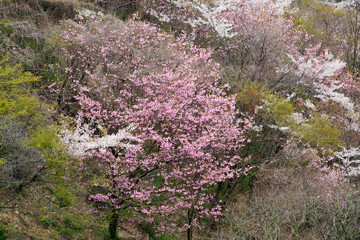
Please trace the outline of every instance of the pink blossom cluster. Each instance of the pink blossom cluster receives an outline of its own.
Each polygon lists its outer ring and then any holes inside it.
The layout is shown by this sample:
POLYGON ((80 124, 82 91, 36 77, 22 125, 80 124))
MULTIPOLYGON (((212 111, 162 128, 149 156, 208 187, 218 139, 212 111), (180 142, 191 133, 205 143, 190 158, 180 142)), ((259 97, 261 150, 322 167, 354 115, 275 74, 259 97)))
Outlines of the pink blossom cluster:
POLYGON ((133 138, 127 136, 124 143, 129 143, 132 147, 125 147, 121 144, 109 145, 104 149, 92 147, 84 157, 83 165, 89 175, 101 175, 99 184, 107 193, 98 193, 91 196, 91 200, 100 203, 101 207, 110 206, 128 211, 133 216, 129 219, 134 223, 146 221, 156 227, 159 232, 185 231, 194 226, 200 226, 202 217, 218 219, 222 211, 222 204, 215 199, 215 194, 211 189, 219 183, 235 179, 248 171, 246 159, 241 157, 241 149, 247 140, 245 134, 251 127, 249 120, 236 118, 235 97, 227 96, 224 87, 219 86, 219 65, 211 59, 212 50, 197 47, 180 39, 175 42, 172 36, 165 33, 147 23, 131 20, 125 24, 107 16, 74 25, 68 24, 63 36, 66 45, 63 49, 67 71, 66 87, 59 89, 64 101, 73 101, 72 105, 77 106, 77 115, 86 121, 94 121, 92 138, 105 139, 99 128, 109 134, 114 134, 129 126, 133 126, 133 138))

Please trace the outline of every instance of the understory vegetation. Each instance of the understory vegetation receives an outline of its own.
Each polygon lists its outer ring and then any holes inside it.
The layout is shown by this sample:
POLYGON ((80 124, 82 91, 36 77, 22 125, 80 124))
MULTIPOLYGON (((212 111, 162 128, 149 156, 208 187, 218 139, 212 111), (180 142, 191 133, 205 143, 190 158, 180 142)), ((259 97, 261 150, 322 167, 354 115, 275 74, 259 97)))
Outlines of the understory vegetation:
POLYGON ((1 0, 0 5, 0 239, 102 239, 106 240, 135 239, 250 239, 360 239, 360 198, 359 187, 360 165, 360 121, 359 5, 356 1, 288 0, 198 0, 132 0, 1 0))

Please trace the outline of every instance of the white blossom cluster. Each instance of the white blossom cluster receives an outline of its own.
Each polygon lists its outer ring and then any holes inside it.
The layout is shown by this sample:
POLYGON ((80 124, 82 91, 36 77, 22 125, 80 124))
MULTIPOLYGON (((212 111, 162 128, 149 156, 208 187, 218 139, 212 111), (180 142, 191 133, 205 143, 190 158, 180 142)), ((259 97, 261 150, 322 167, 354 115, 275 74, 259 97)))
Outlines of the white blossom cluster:
MULTIPOLYGON (((347 65, 347 64, 339 59, 335 59, 332 54, 326 51, 323 59, 312 58, 308 59, 306 56, 301 56, 296 59, 293 56, 289 55, 288 56, 294 65, 294 74, 300 77, 299 84, 310 84, 304 82, 304 76, 312 79, 311 83, 313 86, 313 88, 317 93, 316 97, 325 101, 330 100, 340 104, 342 106, 347 110, 348 116, 352 119, 356 119, 359 117, 357 112, 355 109, 355 105, 350 98, 341 93, 337 91, 342 88, 343 84, 339 82, 332 80, 330 84, 324 84, 323 80, 333 76, 347 65)), ((307 101, 306 106, 310 108, 314 108, 314 105, 307 101)))
POLYGON ((77 14, 76 19, 78 19, 82 20, 84 18, 89 18, 94 19, 100 17, 102 17, 104 14, 101 12, 95 12, 88 9, 80 9, 82 10, 77 10, 78 16, 77 14))
POLYGON ((345 147, 342 151, 338 152, 337 151, 334 155, 342 161, 342 165, 338 166, 345 172, 345 175, 349 177, 354 176, 360 176, 360 149, 358 148, 351 148, 347 149, 345 147))
POLYGON ((306 76, 311 78, 324 79, 327 77, 330 77, 346 66, 346 63, 338 59, 334 59, 333 55, 326 50, 324 60, 315 58, 309 58, 305 56, 301 56, 295 59, 295 57, 291 55, 288 55, 289 58, 295 66, 296 70, 294 74, 300 77, 306 76))
POLYGON ((156 18, 161 22, 170 22, 171 20, 171 18, 167 15, 159 13, 152 9, 151 8, 148 12, 148 13, 156 18))
MULTIPOLYGON (((142 140, 135 137, 130 133, 136 128, 132 125, 130 125, 123 129, 119 130, 116 134, 106 135, 102 137, 97 138, 93 137, 94 129, 90 128, 90 124, 82 124, 80 128, 77 124, 77 128, 73 131, 66 129, 61 132, 62 140, 63 143, 68 146, 68 149, 71 154, 78 156, 82 156, 86 155, 89 150, 97 149, 103 152, 106 148, 113 147, 117 147, 130 148, 136 146, 133 144, 123 142, 125 141, 142 142, 142 140)), ((77 123, 78 125, 81 120, 78 120, 77 123)))
POLYGON ((290 6, 294 0, 245 0, 245 2, 248 6, 253 7, 272 7, 276 9, 276 14, 280 15, 286 13, 284 12, 290 9, 290 6))
POLYGON ((314 104, 308 99, 307 98, 304 104, 304 106, 310 109, 315 109, 316 108, 314 104))
MULTIPOLYGON (((218 1, 214 2, 214 6, 210 7, 204 3, 201 3, 197 5, 194 5, 194 8, 198 10, 202 15, 202 18, 206 20, 204 21, 211 26, 218 35, 219 37, 224 38, 231 38, 237 35, 236 34, 235 32, 232 32, 233 26, 232 24, 227 21, 227 20, 222 18, 220 19, 218 18, 218 14, 225 10, 230 9, 234 6, 235 1, 229 0, 220 0, 222 1, 218 1)), ((195 22, 201 22, 201 20, 195 20, 195 22)))
POLYGON ((356 2, 358 2, 358 0, 344 0, 340 1, 332 0, 326 0, 323 2, 327 5, 334 7, 336 9, 344 9, 346 10, 350 8, 354 8, 356 6, 356 2))
POLYGON ((315 96, 321 99, 325 99, 327 98, 342 105, 348 112, 351 116, 352 116, 356 115, 354 102, 352 102, 350 98, 341 93, 335 91, 342 87, 342 84, 331 84, 330 86, 320 83, 316 83, 315 88, 316 86, 316 89, 319 94, 315 96))
POLYGON ((350 130, 354 131, 359 132, 359 129, 358 120, 360 116, 358 111, 356 109, 357 107, 351 99, 344 94, 336 91, 337 90, 341 88, 342 84, 331 84, 330 86, 320 83, 316 83, 315 88, 318 93, 319 94, 314 96, 316 97, 323 100, 324 101, 331 100, 339 104, 345 109, 346 109, 346 117, 352 121, 348 122, 344 117, 343 122, 345 125, 346 130, 350 130))
MULTIPOLYGON (((212 2, 211 6, 203 1, 176 0, 173 0, 172 3, 176 6, 180 8, 190 6, 199 11, 200 15, 199 17, 195 18, 188 16, 181 16, 181 21, 186 24, 188 24, 193 28, 201 26, 208 25, 212 27, 219 37, 224 38, 229 38, 233 37, 237 34, 231 31, 234 26, 225 19, 219 19, 218 14, 230 8, 235 6, 234 3, 238 2, 234 0, 220 0, 212 2)), ((151 15, 155 17, 161 22, 169 22, 179 18, 179 16, 171 16, 160 13, 153 9, 149 9, 147 12, 151 15)))
POLYGON ((300 113, 294 112, 296 113, 292 113, 291 117, 292 121, 296 123, 296 124, 300 124, 306 122, 306 120, 303 115, 304 114, 300 113))

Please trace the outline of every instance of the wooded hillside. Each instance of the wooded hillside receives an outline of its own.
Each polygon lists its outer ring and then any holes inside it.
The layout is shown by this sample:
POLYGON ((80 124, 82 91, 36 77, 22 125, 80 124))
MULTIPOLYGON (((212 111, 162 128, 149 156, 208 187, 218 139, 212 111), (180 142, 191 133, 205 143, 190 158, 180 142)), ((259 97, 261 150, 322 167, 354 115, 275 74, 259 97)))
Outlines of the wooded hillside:
POLYGON ((353 1, 279 0, 1 0, 0 5, 0 240, 20 239, 218 239, 360 239, 359 201, 360 147, 360 53, 360 3, 353 1))

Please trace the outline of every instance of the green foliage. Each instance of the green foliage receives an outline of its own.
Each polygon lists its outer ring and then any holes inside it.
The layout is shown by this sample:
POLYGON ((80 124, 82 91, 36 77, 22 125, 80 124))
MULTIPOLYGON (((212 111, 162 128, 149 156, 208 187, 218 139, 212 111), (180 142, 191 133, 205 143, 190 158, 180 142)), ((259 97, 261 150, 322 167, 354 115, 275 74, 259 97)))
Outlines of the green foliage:
POLYGON ((260 131, 253 131, 248 135, 252 142, 246 143, 246 151, 244 155, 251 155, 253 163, 259 162, 266 158, 274 155, 282 144, 284 137, 285 137, 283 133, 277 129, 269 127, 278 124, 275 119, 281 120, 282 123, 287 119, 284 112, 287 109, 281 109, 284 105, 288 108, 283 101, 273 94, 271 92, 265 84, 258 82, 252 82, 244 80, 241 85, 237 98, 237 106, 240 111, 253 118, 255 122, 255 125, 261 126, 260 131))
POLYGON ((57 214, 52 213, 48 213, 41 216, 39 220, 43 224, 50 229, 53 236, 59 235, 63 237, 60 239, 76 239, 81 236, 85 230, 89 228, 90 221, 85 217, 79 214, 71 213, 67 209, 63 208, 57 210, 57 214))
POLYGON ((4 20, 0 20, 0 32, 6 36, 10 36, 13 32, 14 31, 13 28, 9 27, 8 24, 8 23, 12 23, 11 22, 10 20, 6 20, 2 19, 4 20))
POLYGON ((323 34, 324 33, 315 28, 314 22, 310 21, 305 18, 301 17, 297 18, 294 23, 296 26, 300 26, 300 29, 303 30, 308 33, 314 35, 318 36, 322 36, 323 34))
MULTIPOLYGON (((112 240, 110 236, 109 231, 106 229, 101 229, 97 231, 97 234, 98 238, 96 239, 105 240, 112 240)), ((130 237, 118 237, 118 240, 136 240, 136 238, 130 237)))
POLYGON ((47 30, 49 33, 44 34, 43 29, 36 28, 36 26, 28 20, 24 21, 20 21, 4 19, 5 20, 0 20, 0 53, 7 53, 12 62, 20 63, 22 69, 31 71, 42 77, 40 81, 33 83, 39 89, 44 89, 45 88, 56 79, 60 78, 62 74, 58 67, 58 59, 54 56, 55 49, 65 46, 59 40, 59 32, 56 30, 47 30))
POLYGON ((155 230, 151 224, 146 223, 142 223, 141 225, 140 223, 140 228, 142 233, 149 236, 147 237, 151 240, 167 240, 174 239, 170 236, 172 235, 164 234, 158 234, 155 230))
POLYGON ((153 229, 152 225, 145 223, 144 223, 140 225, 141 230, 143 233, 148 235, 149 237, 149 239, 154 239, 156 234, 156 233, 155 229, 153 229))
POLYGON ((156 177, 155 177, 153 181, 154 181, 155 186, 158 187, 163 186, 165 180, 162 176, 158 176, 156 177))
POLYGON ((48 127, 48 120, 45 108, 50 106, 41 102, 39 98, 32 92, 32 83, 39 81, 40 78, 33 75, 22 70, 19 65, 13 66, 7 63, 6 59, 0 60, 0 116, 3 120, 0 124, 0 186, 20 191, 22 187, 34 181, 41 176, 56 184, 54 192, 55 197, 58 199, 60 206, 68 206, 72 204, 74 200, 74 196, 71 191, 71 187, 67 187, 65 177, 70 177, 74 172, 74 168, 71 164, 70 158, 68 157, 57 133, 57 129, 48 127))
POLYGON ((69 161, 69 157, 65 155, 64 151, 65 149, 60 142, 60 138, 57 134, 56 129, 53 128, 43 127, 40 126, 34 131, 30 135, 30 139, 28 142, 29 145, 34 148, 37 149, 43 153, 48 162, 47 166, 53 171, 54 171, 58 174, 63 175, 65 172, 66 165, 69 161))
POLYGON ((253 181, 255 176, 255 172, 251 171, 244 175, 242 174, 240 177, 240 185, 243 190, 243 191, 248 192, 252 192, 253 185, 253 181))
POLYGON ((75 167, 71 164, 76 163, 69 158, 66 154, 66 149, 62 145, 59 137, 55 128, 39 127, 30 134, 29 142, 28 140, 27 142, 28 145, 38 150, 42 153, 44 157, 47 161, 44 167, 48 169, 50 174, 46 177, 56 183, 55 187, 51 190, 54 195, 59 202, 60 207, 64 207, 72 205, 75 201, 75 197, 73 192, 73 188, 67 185, 65 178, 70 178, 75 171, 75 167))
POLYGON ((99 229, 97 232, 98 238, 102 240, 111 240, 109 231, 106 229, 99 229))
POLYGON ((7 240, 8 238, 8 230, 6 226, 4 226, 0 221, 0 240, 7 240))
POLYGON ((311 124, 303 126, 300 133, 302 138, 310 142, 318 144, 319 147, 327 149, 335 149, 339 146, 342 146, 344 143, 340 140, 341 135, 341 131, 335 126, 333 126, 328 118, 314 113, 312 117, 309 121, 311 124))
POLYGON ((54 189, 54 194, 56 198, 57 198, 60 203, 60 207, 64 207, 72 205, 75 200, 75 198, 73 194, 71 193, 71 189, 68 187, 59 184, 58 186, 57 184, 55 191, 54 189))
POLYGON ((346 13, 346 11, 340 8, 338 9, 335 8, 326 4, 323 4, 322 2, 314 0, 302 0, 301 3, 304 7, 312 8, 312 10, 316 12, 318 18, 323 19, 329 16, 339 16, 337 17, 344 16, 346 13))
POLYGON ((295 112, 295 109, 290 102, 286 99, 280 96, 278 96, 272 93, 265 84, 257 82, 244 81, 241 87, 241 91, 237 94, 237 104, 241 111, 245 112, 251 116, 255 115, 265 120, 273 119, 279 127, 286 127, 293 124, 291 120, 290 115, 295 112))
POLYGON ((40 220, 45 226, 52 227, 58 227, 59 225, 57 221, 55 220, 54 219, 54 218, 47 216, 42 216, 40 219, 40 220))
POLYGON ((6 163, 6 159, 2 158, 0 158, 0 169, 1 167, 1 166, 5 164, 6 163))
POLYGON ((278 127, 283 127, 287 128, 293 135, 311 143, 317 145, 322 148, 330 149, 334 149, 339 146, 344 145, 340 139, 341 135, 341 131, 337 127, 333 125, 327 117, 320 115, 315 112, 314 111, 309 119, 303 118, 304 122, 298 122, 294 114, 296 114, 295 109, 291 103, 287 100, 282 98, 276 97, 272 95, 266 99, 265 116, 271 117, 276 120, 278 127))
POLYGON ((294 2, 299 10, 295 13, 291 13, 295 20, 295 24, 299 26, 301 30, 303 30, 311 35, 311 40, 305 42, 309 43, 316 44, 322 43, 323 47, 335 50, 343 39, 344 29, 341 28, 341 26, 345 27, 345 23, 344 19, 348 14, 346 9, 337 8, 317 0, 302 0, 294 2), (337 44, 331 44, 335 42, 337 44))
POLYGON ((240 90, 237 95, 237 106, 241 112, 245 112, 251 116, 254 116, 256 107, 262 105, 263 101, 266 97, 266 96, 271 95, 270 91, 266 85, 266 84, 258 82, 253 82, 245 80, 244 80, 240 86, 240 90))
POLYGON ((30 140, 30 145, 35 148, 36 148, 45 152, 50 152, 54 150, 62 150, 60 143, 60 139, 55 130, 53 129, 42 127, 38 127, 30 136, 31 142, 30 140))
MULTIPOLYGON (((25 143, 29 146, 41 152, 47 161, 45 166, 52 174, 47 177, 61 185, 65 183, 64 177, 71 179, 77 174, 77 161, 69 156, 67 154, 65 145, 63 146, 57 133, 58 131, 56 127, 51 127, 38 126, 33 132, 29 134, 29 140, 25 143)), ((66 198, 72 198, 72 194, 70 192, 71 188, 59 187, 58 185, 58 195, 65 205, 69 205, 72 200, 66 198), (64 197, 67 199, 65 201, 64 197)))
POLYGON ((279 96, 277 96, 273 94, 270 94, 266 96, 265 97, 264 104, 265 102, 263 114, 265 118, 271 118, 275 119, 276 122, 279 127, 296 127, 296 123, 293 120, 291 116, 294 112, 295 114, 295 109, 291 103, 286 99, 279 96))
POLYGON ((86 225, 86 221, 82 220, 79 216, 69 214, 65 216, 64 222, 66 225, 68 227, 75 230, 79 230, 80 231, 85 229, 86 225))
POLYGON ((44 45, 42 39, 40 39, 32 37, 28 37, 16 36, 15 39, 18 44, 26 48, 27 47, 31 48, 34 52, 41 52, 43 49, 44 45))
POLYGON ((277 153, 277 149, 281 147, 283 144, 282 136, 283 138, 285 134, 283 134, 279 131, 265 127, 267 128, 264 127, 261 133, 254 133, 250 135, 251 141, 251 142, 246 144, 246 155, 248 152, 248 154, 253 157, 251 159, 252 163, 256 164, 257 162, 261 162, 262 160, 272 156, 277 153))
POLYGON ((49 48, 64 47, 66 47, 68 43, 63 42, 61 36, 62 32, 57 29, 51 29, 50 31, 49 29, 49 34, 46 38, 45 36, 45 40, 46 46, 47 44, 49 48))
POLYGON ((2 59, 0 62, 0 118, 4 118, 6 117, 11 119, 18 118, 22 119, 27 123, 32 123, 38 120, 44 114, 41 108, 45 106, 37 97, 32 94, 31 89, 31 83, 39 81, 39 78, 35 76, 30 73, 22 71, 19 66, 12 66, 6 63, 6 59, 2 59))
MULTIPOLYGON (((264 145, 267 140, 271 143, 269 147, 276 147, 276 141, 280 142, 278 137, 276 140, 276 129, 283 130, 287 133, 309 142, 322 148, 333 149, 344 144, 341 140, 341 132, 337 127, 333 125, 329 119, 315 112, 312 113, 310 118, 308 118, 301 113, 297 113, 297 110, 289 100, 281 96, 271 93, 267 87, 260 83, 244 81, 241 91, 238 94, 237 103, 240 110, 255 118, 255 123, 263 126, 262 131, 257 135, 252 136, 252 142, 248 144, 248 149, 252 152, 261 153, 261 149, 264 149, 264 145), (298 121, 297 116, 302 116, 302 121, 298 121), (273 130, 269 130, 270 126, 273 130)), ((272 149, 267 149, 265 152, 270 153, 272 149)))

